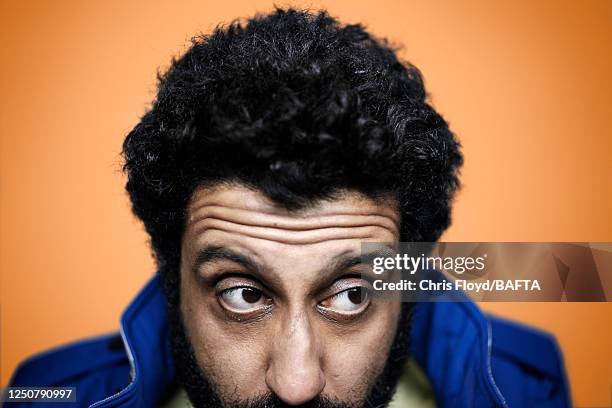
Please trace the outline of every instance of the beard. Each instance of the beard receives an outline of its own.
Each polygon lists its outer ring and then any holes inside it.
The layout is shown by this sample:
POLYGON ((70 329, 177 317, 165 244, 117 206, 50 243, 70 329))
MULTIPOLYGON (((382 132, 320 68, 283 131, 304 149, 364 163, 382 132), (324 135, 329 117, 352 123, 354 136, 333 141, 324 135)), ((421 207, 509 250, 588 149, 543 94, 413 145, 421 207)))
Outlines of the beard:
MULTIPOLYGON (((192 404, 196 408, 299 408, 294 405, 290 406, 271 393, 239 401, 234 401, 228 406, 223 403, 212 381, 198 363, 191 343, 187 337, 178 303, 178 296, 172 296, 168 306, 173 361, 178 383, 184 388, 192 404)), ((410 322, 413 307, 413 303, 402 303, 400 316, 394 339, 382 372, 377 377, 370 389, 366 398, 362 403, 355 405, 321 395, 306 403, 298 406, 304 408, 344 408, 385 407, 391 401, 409 355, 410 335, 410 322)))

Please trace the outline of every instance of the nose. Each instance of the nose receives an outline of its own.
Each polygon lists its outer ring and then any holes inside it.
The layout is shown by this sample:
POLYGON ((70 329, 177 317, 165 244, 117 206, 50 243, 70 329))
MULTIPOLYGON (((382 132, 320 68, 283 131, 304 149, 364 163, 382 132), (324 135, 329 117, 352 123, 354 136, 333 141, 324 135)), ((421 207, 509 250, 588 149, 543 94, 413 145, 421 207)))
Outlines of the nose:
POLYGON ((307 315, 303 313, 295 316, 282 323, 283 327, 275 338, 271 339, 270 358, 266 374, 266 384, 274 394, 285 403, 289 405, 298 405, 307 403, 320 394, 325 386, 325 378, 321 367, 322 351, 307 315))

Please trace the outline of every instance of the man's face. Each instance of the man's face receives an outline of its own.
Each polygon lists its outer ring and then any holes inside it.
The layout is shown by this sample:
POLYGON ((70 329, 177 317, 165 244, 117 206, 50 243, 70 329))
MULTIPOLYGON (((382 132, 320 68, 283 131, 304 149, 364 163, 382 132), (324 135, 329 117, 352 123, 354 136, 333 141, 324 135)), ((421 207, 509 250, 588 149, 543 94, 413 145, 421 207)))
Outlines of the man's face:
MULTIPOLYGON (((392 203, 376 202, 356 193, 345 193, 337 198, 297 212, 288 211, 273 204, 260 193, 239 185, 197 188, 188 207, 187 221, 182 244, 180 279, 180 307, 185 337, 198 370, 212 389, 200 392, 214 392, 223 406, 253 406, 266 397, 290 406, 330 400, 330 406, 361 406, 372 392, 387 362, 400 315, 400 304, 370 298, 371 284, 360 276, 366 266, 360 263, 361 242, 396 242, 399 238, 399 216, 392 203)), ((195 391, 186 386, 192 399, 195 391)))

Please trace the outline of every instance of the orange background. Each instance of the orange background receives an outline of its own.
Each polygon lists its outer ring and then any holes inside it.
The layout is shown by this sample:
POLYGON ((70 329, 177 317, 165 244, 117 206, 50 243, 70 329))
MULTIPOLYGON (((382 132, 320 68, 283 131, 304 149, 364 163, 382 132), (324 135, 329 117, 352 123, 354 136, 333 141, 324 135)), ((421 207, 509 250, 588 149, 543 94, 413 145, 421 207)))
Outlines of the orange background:
MULTIPOLYGON (((154 266, 141 225, 132 217, 123 187, 119 154, 123 137, 131 129, 154 96, 156 67, 167 67, 170 57, 184 51, 188 38, 199 30, 208 31, 217 23, 271 9, 271 1, 184 2, 120 1, 14 1, 2 1, 0 92, 0 155, 1 385, 5 385, 17 363, 30 354, 67 341, 116 329, 122 310, 153 272, 154 266)), ((294 3, 318 8, 322 5, 347 22, 364 22, 372 32, 406 45, 401 54, 422 69, 435 106, 446 116, 465 147, 466 162, 463 171, 464 187, 457 198, 453 223, 444 240, 557 241, 612 241, 612 3, 608 1, 382 1, 384 0, 294 3)), ((496 304, 482 305, 486 309, 555 332, 564 350, 576 406, 609 406, 612 389, 612 304, 496 304)))

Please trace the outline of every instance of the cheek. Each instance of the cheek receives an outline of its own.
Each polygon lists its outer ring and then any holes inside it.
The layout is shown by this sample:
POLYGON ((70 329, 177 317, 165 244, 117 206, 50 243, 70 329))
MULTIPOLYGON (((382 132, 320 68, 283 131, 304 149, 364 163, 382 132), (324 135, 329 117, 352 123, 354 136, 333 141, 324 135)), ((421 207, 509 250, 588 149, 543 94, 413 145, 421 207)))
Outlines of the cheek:
POLYGON ((181 280, 181 308, 187 337, 193 347, 197 361, 217 390, 222 399, 227 399, 230 394, 232 398, 243 398, 259 394, 265 393, 265 354, 264 350, 268 336, 263 325, 246 327, 238 323, 228 323, 218 317, 218 306, 214 297, 202 293, 195 282, 188 282, 189 278, 181 280))
POLYGON ((383 370, 395 335, 399 313, 399 304, 384 303, 379 306, 380 310, 375 313, 368 322, 354 331, 337 336, 329 336, 326 349, 326 370, 327 387, 330 394, 340 396, 351 396, 357 400, 361 400, 366 397, 368 392, 373 385, 377 377, 383 370))

